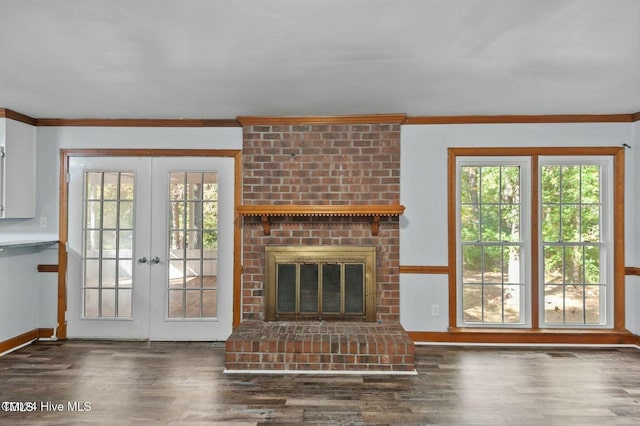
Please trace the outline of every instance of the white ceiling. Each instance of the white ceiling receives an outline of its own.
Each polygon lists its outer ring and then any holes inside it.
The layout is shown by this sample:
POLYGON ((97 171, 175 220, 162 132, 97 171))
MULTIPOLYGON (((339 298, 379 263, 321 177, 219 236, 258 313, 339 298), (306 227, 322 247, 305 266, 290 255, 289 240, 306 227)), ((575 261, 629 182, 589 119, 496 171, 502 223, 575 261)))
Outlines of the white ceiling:
POLYGON ((412 115, 575 114, 634 113, 640 111, 640 0, 135 0, 0 0, 0 106, 39 118, 234 118, 239 115, 328 115, 386 113, 405 113, 412 115))

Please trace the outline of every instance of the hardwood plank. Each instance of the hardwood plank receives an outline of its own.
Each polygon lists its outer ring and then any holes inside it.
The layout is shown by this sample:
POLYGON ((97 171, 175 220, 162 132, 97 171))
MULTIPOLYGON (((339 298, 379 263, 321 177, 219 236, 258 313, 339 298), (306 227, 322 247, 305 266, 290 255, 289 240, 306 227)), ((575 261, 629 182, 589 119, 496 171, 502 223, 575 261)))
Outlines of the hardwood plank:
POLYGON ((417 376, 330 376, 223 374, 225 358, 224 343, 191 342, 80 341, 35 342, 0 359, 0 401, 33 401, 39 409, 31 412, 0 411, 0 423, 37 425, 68 424, 203 424, 231 422, 249 423, 396 424, 486 425, 507 424, 538 425, 640 424, 640 351, 635 347, 562 347, 417 346, 416 351, 417 376), (69 411, 69 401, 88 405, 89 411, 69 411), (63 411, 46 411, 47 402, 63 405, 63 411))

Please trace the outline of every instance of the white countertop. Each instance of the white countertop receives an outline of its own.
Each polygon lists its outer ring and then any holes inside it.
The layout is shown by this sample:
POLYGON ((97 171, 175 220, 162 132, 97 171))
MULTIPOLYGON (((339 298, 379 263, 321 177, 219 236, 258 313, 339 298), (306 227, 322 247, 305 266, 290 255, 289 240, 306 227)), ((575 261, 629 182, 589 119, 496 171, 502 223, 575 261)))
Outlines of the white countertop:
POLYGON ((11 233, 0 233, 0 248, 25 247, 35 247, 52 245, 58 242, 58 234, 43 234, 11 233))

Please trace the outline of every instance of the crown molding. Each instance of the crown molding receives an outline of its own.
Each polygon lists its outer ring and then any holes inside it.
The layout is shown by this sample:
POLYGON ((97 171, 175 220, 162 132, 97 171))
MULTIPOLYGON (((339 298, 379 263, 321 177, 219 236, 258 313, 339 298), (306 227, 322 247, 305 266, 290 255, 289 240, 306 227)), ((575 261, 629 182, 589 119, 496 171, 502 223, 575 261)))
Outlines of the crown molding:
POLYGON ((0 108, 0 118, 4 117, 5 118, 10 119, 34 126, 37 125, 37 120, 33 118, 28 116, 9 109, 4 108, 0 108))
POLYGON ((422 116, 408 117, 402 124, 522 124, 531 123, 535 124, 552 123, 593 123, 616 122, 631 122, 640 120, 640 113, 634 114, 598 114, 586 115, 576 114, 554 115, 492 115, 454 116, 422 116))
POLYGON ((36 126, 58 126, 111 127, 239 127, 255 125, 302 125, 325 124, 406 124, 410 125, 431 124, 503 124, 586 123, 625 122, 635 122, 640 121, 640 112, 628 114, 596 114, 586 115, 576 114, 554 115, 479 115, 457 116, 408 116, 404 114, 381 114, 359 115, 325 116, 240 116, 235 119, 111 119, 89 118, 74 119, 56 118, 34 118, 6 108, 0 108, 0 118, 6 118, 36 126))
POLYGON ((302 125, 325 124, 403 124, 406 118, 406 114, 373 114, 369 115, 353 115, 331 116, 240 116, 236 119, 244 126, 261 125, 302 125))
POLYGON ((38 126, 74 126, 97 127, 241 127, 240 123, 234 119, 66 119, 42 118, 36 120, 38 126))

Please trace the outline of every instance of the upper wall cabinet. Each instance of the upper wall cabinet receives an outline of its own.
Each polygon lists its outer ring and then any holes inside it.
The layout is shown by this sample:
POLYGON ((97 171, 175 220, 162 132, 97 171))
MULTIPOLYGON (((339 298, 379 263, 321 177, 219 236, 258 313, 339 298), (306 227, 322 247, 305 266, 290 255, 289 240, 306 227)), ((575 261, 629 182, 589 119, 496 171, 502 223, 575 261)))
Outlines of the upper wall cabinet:
POLYGON ((30 218, 35 217, 36 197, 36 127, 7 118, 0 118, 0 218, 30 218))

